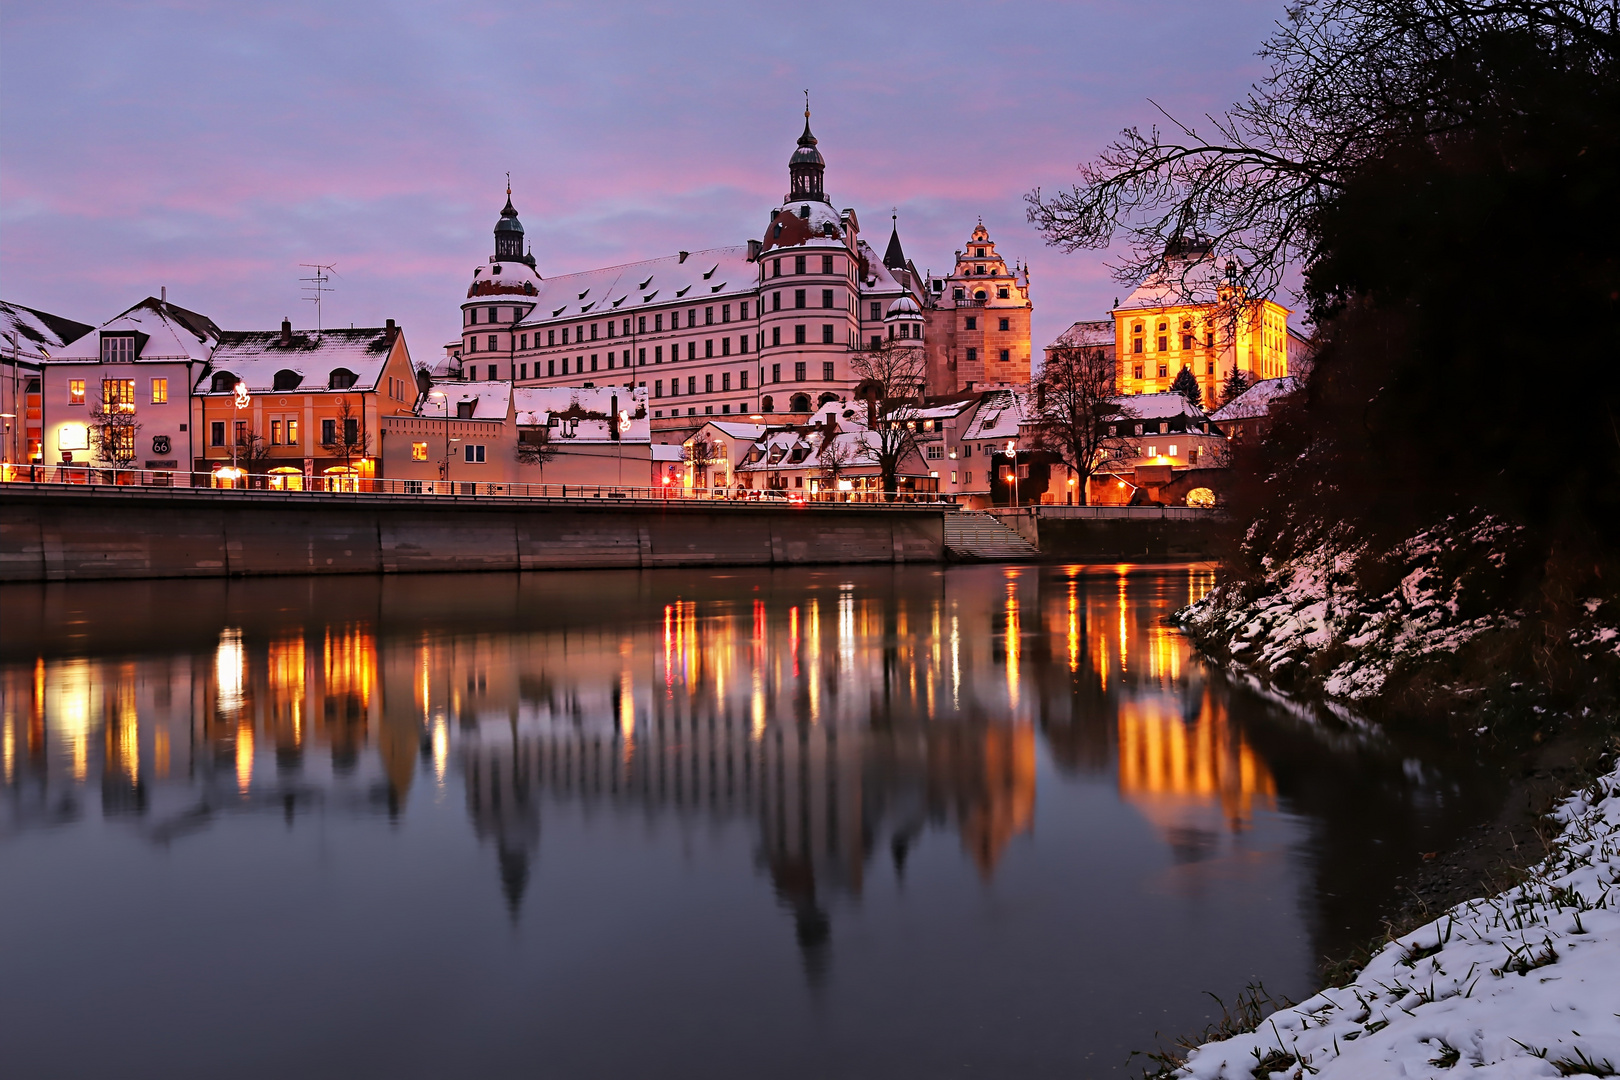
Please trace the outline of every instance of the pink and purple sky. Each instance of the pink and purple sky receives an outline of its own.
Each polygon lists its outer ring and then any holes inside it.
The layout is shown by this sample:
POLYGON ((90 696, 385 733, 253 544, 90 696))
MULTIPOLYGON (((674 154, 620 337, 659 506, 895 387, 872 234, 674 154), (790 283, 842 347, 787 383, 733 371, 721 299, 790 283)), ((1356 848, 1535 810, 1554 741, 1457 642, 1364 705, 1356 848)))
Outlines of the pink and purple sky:
POLYGON ((326 325, 402 323, 416 359, 431 362, 455 333, 470 271, 489 254, 507 172, 542 276, 757 238, 787 187, 786 163, 802 124, 803 88, 809 89, 833 204, 857 208, 867 240, 882 251, 896 206, 903 245, 920 269, 946 270, 980 215, 1005 256, 1031 266, 1036 352, 1076 318, 1100 318, 1121 292, 1099 253, 1065 254, 1044 246, 1024 219, 1024 192, 1061 186, 1124 125, 1154 123, 1153 99, 1177 116, 1199 117, 1238 98, 1264 71, 1254 52, 1282 12, 1282 0, 1091 2, 685 3, 440 2, 116 3, 11 0, 0 12, 0 298, 96 324, 167 285, 169 298, 235 330, 315 323, 300 290, 301 262, 337 264, 326 325))

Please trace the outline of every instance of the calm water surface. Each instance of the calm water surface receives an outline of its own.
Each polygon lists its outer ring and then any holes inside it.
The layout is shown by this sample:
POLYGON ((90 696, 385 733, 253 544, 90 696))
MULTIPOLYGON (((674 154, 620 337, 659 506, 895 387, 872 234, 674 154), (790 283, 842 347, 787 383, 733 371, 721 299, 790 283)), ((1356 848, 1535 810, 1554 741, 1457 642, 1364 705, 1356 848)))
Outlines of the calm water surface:
POLYGON ((549 1076, 772 1077, 1102 1076, 1134 1074, 1127 1055, 1210 1019, 1209 990, 1229 996, 1252 979, 1296 998, 1312 991, 1319 958, 1369 936, 1398 870, 1483 814, 1497 791, 1480 769, 1383 738, 1304 720, 1227 683, 1160 620, 1211 586, 1207 571, 970 567, 572 574, 78 585, 0 589, 0 1074, 17 1077, 549 1076))

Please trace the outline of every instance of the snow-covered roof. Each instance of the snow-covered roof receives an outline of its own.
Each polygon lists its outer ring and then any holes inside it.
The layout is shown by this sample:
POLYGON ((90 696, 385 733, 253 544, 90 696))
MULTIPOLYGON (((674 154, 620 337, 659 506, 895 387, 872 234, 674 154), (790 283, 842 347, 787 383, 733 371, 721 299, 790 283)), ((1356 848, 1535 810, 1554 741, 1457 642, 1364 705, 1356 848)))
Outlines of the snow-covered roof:
POLYGON ((1292 375, 1256 382, 1237 397, 1210 414, 1210 419, 1218 422, 1252 418, 1269 414, 1277 398, 1295 392, 1300 386, 1299 380, 1292 375))
POLYGON ((553 437, 571 442, 611 442, 614 398, 620 411, 629 415, 629 429, 621 431, 618 441, 626 443, 650 443, 651 436, 646 389, 619 386, 593 387, 518 387, 513 391, 517 425, 529 427, 550 426, 555 417, 559 422, 553 437))
POLYGON ((1116 344, 1115 324, 1111 319, 1098 321, 1077 321, 1055 339, 1047 348, 1049 350, 1061 348, 1111 348, 1116 344))
POLYGON ((212 355, 211 373, 200 378, 196 392, 209 394, 213 376, 225 371, 247 385, 250 394, 274 390, 277 372, 290 371, 302 377, 296 385, 282 388, 307 393, 332 389, 332 374, 341 370, 353 373, 356 377, 351 389, 375 390, 395 342, 395 334, 402 341, 403 331, 383 327, 371 328, 292 331, 284 344, 282 331, 223 331, 212 355))
POLYGON ((428 418, 455 418, 494 421, 503 421, 507 418, 512 396, 511 383, 498 381, 449 381, 436 383, 430 393, 418 403, 417 414, 428 418), (466 406, 471 403, 471 415, 465 415, 466 406))
POLYGON ((676 303, 698 304, 751 293, 757 285, 757 266, 749 260, 747 246, 731 246, 674 255, 644 261, 548 278, 540 283, 534 309, 529 312, 522 325, 529 326, 551 322, 622 316, 639 308, 676 303))
POLYGON ((475 269, 473 279, 467 294, 468 299, 473 301, 492 300, 534 300, 539 294, 543 286, 543 281, 535 269, 520 260, 504 260, 481 265, 475 269))
POLYGON ((1214 262, 1207 258, 1190 260, 1171 257, 1133 290, 1131 294, 1113 310, 1118 311, 1159 308, 1184 304, 1209 304, 1217 301, 1221 278, 1220 273, 1214 262))
POLYGON ((684 462, 684 447, 680 444, 651 443, 650 448, 651 452, 650 459, 656 462, 684 462))
POLYGON ((773 210, 762 242, 764 251, 769 252, 783 248, 812 246, 816 247, 845 246, 843 216, 828 203, 813 199, 789 202, 773 210))
POLYGON ((0 334, 8 348, 15 341, 16 356, 21 359, 36 361, 55 357, 59 350, 89 333, 93 326, 12 303, 0 301, 0 334))
MULTIPOLYGON (((135 332, 140 343, 138 361, 207 361, 222 336, 220 329, 207 317, 155 298, 148 297, 100 326, 101 333, 135 332)), ((74 362, 100 362, 100 335, 87 333, 55 353, 54 360, 74 362)))
POLYGON ((909 295, 903 295, 888 305, 885 319, 921 319, 922 315, 919 307, 909 295))
POLYGON ((1193 404, 1179 392, 1162 392, 1116 397, 1110 400, 1135 419, 1166 420, 1178 417, 1186 417, 1191 420, 1201 422, 1209 418, 1202 408, 1193 404))
POLYGON ((710 420, 705 425, 716 429, 730 438, 737 439, 756 440, 768 429, 768 425, 714 420, 710 420))
POLYGON ((987 392, 980 401, 980 406, 974 417, 961 437, 963 441, 985 441, 1017 438, 1020 424, 1026 413, 1027 403, 1021 393, 1009 390, 987 392))

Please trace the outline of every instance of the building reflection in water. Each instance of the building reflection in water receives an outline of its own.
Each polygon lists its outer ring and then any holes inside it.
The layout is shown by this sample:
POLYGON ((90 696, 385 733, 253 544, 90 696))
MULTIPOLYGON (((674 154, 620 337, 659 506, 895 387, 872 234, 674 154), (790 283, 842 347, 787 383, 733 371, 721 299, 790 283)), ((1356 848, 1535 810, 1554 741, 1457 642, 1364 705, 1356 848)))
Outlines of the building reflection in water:
POLYGON ((1196 858, 1272 802, 1276 784, 1177 635, 1159 620, 1212 586, 1209 574, 1169 574, 1151 589, 1127 588, 1127 573, 1032 568, 857 573, 597 576, 573 605, 552 602, 561 583, 542 574, 472 591, 467 580, 380 581, 369 603, 394 612, 388 619, 330 618, 315 599, 269 620, 245 619, 208 631, 212 645, 157 654, 23 655, 9 642, 0 672, 0 754, 6 794, 2 832, 94 812, 131 821, 141 834, 162 843, 235 812, 404 814, 420 767, 440 795, 459 778, 475 834, 492 847, 505 902, 517 918, 541 852, 544 803, 609 804, 690 824, 734 819, 753 830, 759 864, 792 920, 812 978, 823 968, 838 898, 857 898, 877 864, 903 876, 909 856, 930 834, 946 833, 986 881, 1036 823, 1039 740, 1055 768, 1117 780, 1118 789, 1186 858, 1196 858), (514 588, 527 615, 481 630, 480 605, 508 605, 514 588))

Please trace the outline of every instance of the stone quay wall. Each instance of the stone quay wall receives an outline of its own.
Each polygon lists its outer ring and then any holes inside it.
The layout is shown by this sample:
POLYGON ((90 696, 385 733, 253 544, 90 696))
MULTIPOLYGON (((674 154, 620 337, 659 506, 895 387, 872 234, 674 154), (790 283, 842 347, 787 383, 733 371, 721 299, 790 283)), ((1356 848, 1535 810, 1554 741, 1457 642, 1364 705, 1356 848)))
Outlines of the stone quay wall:
POLYGON ((944 558, 943 519, 948 510, 938 506, 792 505, 695 500, 581 500, 534 503, 502 498, 363 495, 8 484, 0 492, 0 582, 201 577, 864 563, 941 562, 944 558))

